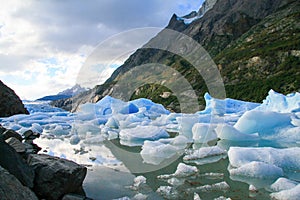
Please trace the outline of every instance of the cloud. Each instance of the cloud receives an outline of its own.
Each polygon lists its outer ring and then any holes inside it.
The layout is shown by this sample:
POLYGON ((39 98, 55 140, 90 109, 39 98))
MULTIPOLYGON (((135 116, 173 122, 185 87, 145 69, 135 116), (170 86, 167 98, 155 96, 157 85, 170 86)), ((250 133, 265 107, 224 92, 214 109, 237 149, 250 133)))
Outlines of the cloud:
MULTIPOLYGON (((147 1, 135 0, 121 1, 123 0, 95 0, 91 1, 71 0, 44 0, 44 1, 32 0, 24 1, 14 0, 4 2, 0 9, 0 78, 9 85, 11 85, 22 98, 28 98, 33 99, 45 95, 56 93, 75 84, 80 69, 90 53, 92 53, 97 44, 106 40, 112 36, 119 33, 136 28, 151 27, 165 27, 173 13, 180 15, 184 15, 193 10, 198 10, 201 4, 201 0, 151 0, 147 1), (52 59, 56 62, 46 62, 52 59)), ((136 46, 144 43, 156 34, 152 33, 135 40, 130 37, 130 40, 122 39, 121 45, 117 46, 111 45, 107 45, 106 50, 106 56, 102 58, 105 65, 109 60, 111 55, 116 55, 115 51, 124 52, 132 46, 136 46)), ((102 81, 113 72, 113 68, 107 68, 108 72, 101 72, 98 82, 102 81)), ((119 56, 112 65, 121 64, 129 55, 119 56)))

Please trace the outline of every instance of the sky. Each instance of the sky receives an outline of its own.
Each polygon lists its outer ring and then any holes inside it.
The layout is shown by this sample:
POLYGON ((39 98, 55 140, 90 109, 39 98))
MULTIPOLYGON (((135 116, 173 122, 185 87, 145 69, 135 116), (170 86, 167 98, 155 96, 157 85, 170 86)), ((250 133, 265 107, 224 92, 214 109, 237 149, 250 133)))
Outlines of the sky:
MULTIPOLYGON (((3 82, 14 90, 22 99, 33 100, 48 95, 55 94, 78 83, 78 74, 89 56, 94 52, 97 47, 102 47, 105 42, 109 41, 117 35, 127 36, 122 33, 137 29, 148 27, 164 28, 168 23, 173 13, 182 16, 200 8, 203 0, 106 0, 91 0, 87 1, 79 0, 28 0, 24 1, 20 0, 10 0, 1 2, 0 11, 0 78, 3 82)), ((110 67, 103 70, 97 78, 97 84, 103 83, 117 67, 121 65, 131 52, 127 52, 128 54, 122 56, 110 62, 110 67)), ((146 33, 139 41, 133 44, 132 38, 124 44, 117 46, 118 50, 122 53, 122 48, 132 48, 145 43, 157 33, 146 33)), ((106 52, 111 52, 116 50, 116 45, 106 45, 106 52)), ((103 60, 103 64, 108 61, 103 60)))

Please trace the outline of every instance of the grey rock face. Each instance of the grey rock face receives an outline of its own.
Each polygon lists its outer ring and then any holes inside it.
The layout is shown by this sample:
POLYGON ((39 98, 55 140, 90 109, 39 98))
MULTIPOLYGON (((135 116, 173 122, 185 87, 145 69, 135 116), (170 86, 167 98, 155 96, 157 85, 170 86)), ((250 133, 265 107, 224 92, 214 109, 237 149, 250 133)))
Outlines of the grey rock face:
POLYGON ((3 137, 4 136, 0 135, 0 166, 1 166, 7 170, 19 180, 23 185, 28 187, 31 188, 33 187, 34 173, 33 169, 30 168, 16 151, 16 150, 5 142, 4 143, 3 137))
POLYGON ((22 140, 22 136, 13 130, 7 129, 9 130, 5 130, 2 134, 3 135, 3 139, 6 140, 13 137, 17 139, 21 142, 22 140))
POLYGON ((22 185, 16 177, 12 175, 6 170, 0 166, 0 196, 1 200, 27 200, 38 200, 38 199, 34 193, 28 188, 22 185))
POLYGON ((6 117, 11 116, 17 114, 29 114, 29 113, 24 106, 21 100, 20 99, 13 90, 8 87, 0 80, 0 117, 6 117))
POLYGON ((45 155, 30 154, 28 158, 28 164, 34 169, 36 174, 34 183, 35 185, 33 190, 40 198, 44 198, 54 200, 62 198, 66 194, 74 192, 81 186, 84 179, 86 175, 87 170, 86 168, 71 161, 45 155))
POLYGON ((24 144, 14 137, 10 137, 10 138, 6 140, 7 145, 8 144, 15 149, 17 153, 25 153, 26 150, 24 144))

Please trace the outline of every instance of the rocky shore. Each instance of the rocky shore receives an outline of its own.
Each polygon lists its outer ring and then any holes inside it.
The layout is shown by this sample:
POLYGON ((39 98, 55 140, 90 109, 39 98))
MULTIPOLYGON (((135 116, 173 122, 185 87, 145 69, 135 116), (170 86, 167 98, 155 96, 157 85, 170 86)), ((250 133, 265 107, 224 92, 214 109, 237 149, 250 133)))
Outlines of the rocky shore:
POLYGON ((24 106, 21 100, 16 93, 12 89, 7 86, 0 80, 0 117, 6 117, 11 116, 17 114, 30 114, 24 106))
POLYGON ((39 134, 29 130, 21 135, 15 131, 4 128, 0 124, 0 196, 2 200, 13 200, 17 199, 28 200, 42 199, 51 200, 56 200, 60 199, 67 200, 81 200, 88 199, 85 194, 82 188, 82 184, 87 172, 87 168, 68 160, 43 154, 36 154, 42 149, 33 142, 35 138, 39 137, 39 134))

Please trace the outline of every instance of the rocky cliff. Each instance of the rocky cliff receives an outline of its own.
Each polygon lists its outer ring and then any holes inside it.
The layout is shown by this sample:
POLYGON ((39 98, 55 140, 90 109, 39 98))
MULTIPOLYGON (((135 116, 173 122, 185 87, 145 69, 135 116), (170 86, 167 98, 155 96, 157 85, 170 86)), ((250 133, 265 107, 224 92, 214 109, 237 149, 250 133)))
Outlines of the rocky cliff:
POLYGON ((0 117, 6 117, 11 116, 17 114, 29 114, 19 97, 18 97, 14 91, 7 86, 0 80, 0 117))
MULTIPOLYGON (((300 11, 300 2, 296 0, 219 0, 206 2, 199 11, 184 17, 172 16, 167 28, 182 32, 195 40, 205 48, 213 59, 221 73, 225 87, 227 97, 257 102, 261 102, 271 88, 284 94, 300 90, 299 76, 300 72, 300 25, 299 21, 300 11), (194 19, 186 22, 185 18, 194 19), (206 13, 201 17, 201 11, 206 13), (203 9, 208 5, 207 10, 203 9)), ((202 96, 208 90, 203 79, 190 63, 179 56, 162 50, 142 48, 129 57, 122 66, 118 68, 104 84, 71 99, 55 102, 54 105, 70 110, 75 111, 81 103, 98 101, 106 95, 110 95, 118 81, 125 73, 137 66, 148 63, 160 63, 171 67, 182 74, 191 85, 199 98, 199 105, 205 105, 202 96)), ((179 113, 180 109, 178 100, 168 88, 158 84, 146 84, 135 90, 132 98, 145 97, 162 104, 169 109, 179 113)))

